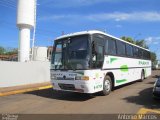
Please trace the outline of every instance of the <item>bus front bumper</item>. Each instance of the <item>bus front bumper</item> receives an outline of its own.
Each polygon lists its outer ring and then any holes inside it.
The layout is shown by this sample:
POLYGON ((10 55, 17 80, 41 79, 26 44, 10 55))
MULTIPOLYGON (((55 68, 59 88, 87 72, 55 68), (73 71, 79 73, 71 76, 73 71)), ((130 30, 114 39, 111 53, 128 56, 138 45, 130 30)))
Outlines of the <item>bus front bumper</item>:
POLYGON ((51 82, 53 86, 54 91, 55 90, 68 91, 72 92, 87 93, 93 93, 95 92, 93 83, 88 81, 78 80, 52 80, 51 82))

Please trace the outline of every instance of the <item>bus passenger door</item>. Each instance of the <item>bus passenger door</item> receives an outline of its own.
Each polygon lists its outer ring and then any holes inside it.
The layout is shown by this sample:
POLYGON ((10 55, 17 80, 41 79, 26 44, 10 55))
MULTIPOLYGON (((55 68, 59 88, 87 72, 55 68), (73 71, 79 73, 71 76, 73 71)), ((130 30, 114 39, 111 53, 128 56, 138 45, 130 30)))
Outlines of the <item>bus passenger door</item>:
POLYGON ((99 44, 95 44, 97 45, 92 45, 95 47, 92 47, 92 64, 93 66, 92 67, 96 69, 101 69, 103 67, 104 55, 104 46, 99 44))
POLYGON ((95 87, 95 92, 101 91, 102 89, 104 76, 101 70, 103 66, 104 58, 104 46, 100 44, 96 43, 98 44, 94 44, 92 48, 92 67, 94 70, 93 77, 94 75, 95 81, 95 85, 94 89, 95 87))

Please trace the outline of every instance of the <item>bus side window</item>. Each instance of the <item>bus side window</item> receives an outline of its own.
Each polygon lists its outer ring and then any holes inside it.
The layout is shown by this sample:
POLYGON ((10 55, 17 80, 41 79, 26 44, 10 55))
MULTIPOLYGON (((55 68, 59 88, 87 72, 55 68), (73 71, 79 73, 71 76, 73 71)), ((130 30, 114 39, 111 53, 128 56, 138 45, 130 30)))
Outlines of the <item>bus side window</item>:
POLYGON ((104 57, 103 52, 104 47, 100 45, 97 45, 97 61, 103 61, 103 57, 104 59, 103 55, 104 57))
POLYGON ((96 66, 97 68, 101 68, 103 64, 104 59, 103 61, 104 57, 104 47, 100 45, 97 45, 97 49, 96 52, 97 50, 96 62, 96 66))
POLYGON ((116 41, 114 40, 110 40, 112 39, 108 40, 108 48, 107 46, 108 50, 107 48, 107 53, 111 55, 116 55, 117 51, 116 53, 116 41))
POLYGON ((143 59, 143 51, 140 47, 139 50, 139 57, 143 59))
POLYGON ((121 56, 125 56, 126 54, 126 47, 124 42, 119 41, 115 42, 117 43, 117 54, 121 56))
POLYGON ((105 56, 108 52, 108 40, 105 40, 105 56))
POLYGON ((139 52, 137 51, 139 51, 137 47, 134 47, 134 57, 137 58, 139 57, 139 52))
POLYGON ((143 50, 143 59, 150 60, 151 58, 150 59, 151 55, 150 57, 150 52, 145 50, 143 50))
POLYGON ((133 47, 131 45, 127 44, 126 45, 126 53, 128 57, 133 57, 133 47))

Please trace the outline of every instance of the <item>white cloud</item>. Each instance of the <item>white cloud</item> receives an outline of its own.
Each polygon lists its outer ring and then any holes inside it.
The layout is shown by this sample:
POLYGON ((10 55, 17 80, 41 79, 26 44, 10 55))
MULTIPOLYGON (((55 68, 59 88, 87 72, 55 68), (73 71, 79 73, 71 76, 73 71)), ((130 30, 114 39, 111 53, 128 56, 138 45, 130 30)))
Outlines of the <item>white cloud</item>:
POLYGON ((54 15, 41 17, 40 20, 55 20, 70 19, 75 20, 73 19, 79 20, 77 19, 83 18, 83 20, 88 21, 99 22, 106 21, 110 20, 118 22, 121 21, 140 21, 151 22, 160 21, 160 12, 152 12, 148 11, 150 12, 135 12, 127 13, 121 12, 105 13, 94 14, 84 15, 75 14, 61 15, 54 15))
POLYGON ((113 20, 117 21, 126 20, 128 18, 128 14, 126 13, 120 13, 114 12, 116 13, 107 13, 97 14, 89 15, 88 18, 89 19, 93 21, 100 21, 113 20))
POLYGON ((115 13, 110 13, 98 14, 90 15, 87 17, 91 20, 95 21, 99 21, 112 20, 117 21, 160 21, 160 13, 158 12, 135 12, 127 13, 117 12, 113 12, 115 13))
POLYGON ((153 44, 151 45, 155 45, 160 44, 160 37, 148 37, 145 39, 148 45, 153 44))
POLYGON ((155 37, 149 36, 151 37, 147 37, 145 40, 150 49, 153 51, 157 54, 158 59, 160 59, 160 48, 159 50, 160 42, 160 35, 159 37, 155 37))
MULTIPOLYGON (((66 24, 70 25, 68 24, 75 24, 81 21, 81 18, 84 16, 78 15, 52 15, 50 16, 46 16, 38 18, 38 20, 43 21, 58 22, 59 23, 66 24)), ((84 20, 83 18, 82 20, 84 20)))

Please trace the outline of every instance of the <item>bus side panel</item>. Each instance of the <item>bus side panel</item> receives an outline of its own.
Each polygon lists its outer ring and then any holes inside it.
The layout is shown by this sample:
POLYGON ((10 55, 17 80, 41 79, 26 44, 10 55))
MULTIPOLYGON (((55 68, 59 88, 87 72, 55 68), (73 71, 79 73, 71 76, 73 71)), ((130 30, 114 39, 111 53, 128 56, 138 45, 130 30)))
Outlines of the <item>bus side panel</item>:
POLYGON ((114 74, 115 80, 114 82, 116 87, 117 86, 124 84, 141 79, 141 74, 143 69, 146 77, 147 77, 151 75, 151 62, 148 60, 136 59, 123 57, 111 56, 105 56, 104 64, 103 66, 103 70, 106 70, 112 72, 114 74))

